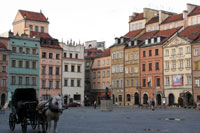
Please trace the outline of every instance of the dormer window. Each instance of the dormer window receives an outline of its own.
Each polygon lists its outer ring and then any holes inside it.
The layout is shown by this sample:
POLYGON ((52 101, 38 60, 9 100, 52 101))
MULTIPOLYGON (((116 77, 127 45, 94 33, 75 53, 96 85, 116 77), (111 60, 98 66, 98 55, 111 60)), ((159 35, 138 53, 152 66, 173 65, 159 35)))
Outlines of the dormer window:
POLYGON ((159 44, 161 40, 160 39, 162 38, 158 37, 157 36, 157 41, 159 44))
POLYGON ((130 48, 132 42, 130 41, 128 44, 130 48))
POLYGON ((149 44, 148 43, 148 39, 145 40, 145 45, 149 44))
POLYGON ((134 41, 134 46, 138 45, 137 44, 137 40, 134 41))
POLYGON ((125 42, 124 41, 124 38, 121 38, 121 43, 125 42))
POLYGON ((117 38, 115 38, 115 43, 118 44, 119 43, 119 39, 117 38))
POLYGON ((154 38, 152 38, 151 41, 152 45, 154 42, 154 38))

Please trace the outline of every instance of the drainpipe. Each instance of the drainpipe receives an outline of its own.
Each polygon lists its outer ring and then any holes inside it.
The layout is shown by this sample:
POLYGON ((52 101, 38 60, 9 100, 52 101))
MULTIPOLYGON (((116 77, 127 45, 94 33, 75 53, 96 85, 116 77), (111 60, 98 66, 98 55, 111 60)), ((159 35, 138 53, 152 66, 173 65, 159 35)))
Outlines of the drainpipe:
POLYGON ((124 99, 123 97, 124 103, 123 103, 125 107, 125 46, 123 49, 123 91, 124 99))

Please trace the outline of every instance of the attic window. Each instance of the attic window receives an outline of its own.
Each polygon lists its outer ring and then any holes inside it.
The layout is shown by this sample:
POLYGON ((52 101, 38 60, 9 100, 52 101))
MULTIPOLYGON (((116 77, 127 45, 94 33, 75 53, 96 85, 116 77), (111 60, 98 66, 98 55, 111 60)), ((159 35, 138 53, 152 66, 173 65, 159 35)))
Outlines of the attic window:
POLYGON ((121 38, 121 43, 125 42, 124 41, 124 38, 121 38))
POLYGON ((119 42, 118 38, 116 38, 115 41, 116 44, 120 43, 119 42))
POLYGON ((137 40, 134 41, 134 46, 138 45, 137 44, 137 40))
POLYGON ((160 37, 157 37, 157 42, 160 43, 161 39, 160 41, 160 37))
POLYGON ((132 42, 130 41, 128 44, 130 48, 132 42))
POLYGON ((151 41, 152 45, 154 42, 154 38, 152 38, 151 41))
POLYGON ((148 39, 145 40, 145 45, 149 44, 148 43, 148 39))

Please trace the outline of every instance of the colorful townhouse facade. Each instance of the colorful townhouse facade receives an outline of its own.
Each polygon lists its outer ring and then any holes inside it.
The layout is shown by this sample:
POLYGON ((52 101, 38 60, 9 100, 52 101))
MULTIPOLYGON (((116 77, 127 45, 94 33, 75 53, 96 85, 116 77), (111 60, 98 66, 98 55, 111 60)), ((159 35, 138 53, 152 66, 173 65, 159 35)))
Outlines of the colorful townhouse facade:
POLYGON ((0 106, 3 107, 6 102, 7 104, 8 100, 8 69, 9 65, 8 67, 9 55, 10 51, 9 50, 9 40, 8 38, 0 37, 0 106))
POLYGON ((74 102, 84 105, 85 95, 84 96, 84 91, 85 85, 84 87, 85 79, 85 69, 84 50, 84 46, 79 43, 79 44, 72 43, 72 41, 65 43, 61 43, 63 50, 62 73, 62 94, 64 97, 64 104, 68 104, 72 102, 74 102))
POLYGON ((111 63, 110 50, 109 48, 107 49, 101 53, 97 55, 93 62, 91 71, 91 80, 92 84, 91 89, 92 87, 91 92, 94 97, 94 101, 95 99, 99 105, 100 104, 100 100, 104 98, 105 96, 105 92, 106 88, 108 88, 110 97, 111 97, 111 74, 110 69, 111 63))
POLYGON ((39 98, 40 89, 39 88, 40 72, 39 74, 40 62, 40 42, 39 38, 32 38, 25 34, 23 34, 20 36, 16 35, 16 36, 11 32, 9 32, 9 50, 11 51, 9 57, 8 86, 9 89, 8 94, 8 100, 10 101, 13 94, 16 88, 34 88, 36 89, 37 97, 39 98))

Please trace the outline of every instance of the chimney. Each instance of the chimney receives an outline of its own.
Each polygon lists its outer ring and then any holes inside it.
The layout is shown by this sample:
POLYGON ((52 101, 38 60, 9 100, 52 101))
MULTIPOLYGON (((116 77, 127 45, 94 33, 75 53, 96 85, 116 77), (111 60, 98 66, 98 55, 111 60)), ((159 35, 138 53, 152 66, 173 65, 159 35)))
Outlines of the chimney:
POLYGON ((183 13, 184 25, 184 29, 187 25, 187 21, 188 17, 187 18, 188 14, 188 11, 186 10, 184 10, 183 13))
POLYGON ((132 16, 129 16, 129 22, 133 21, 134 17, 139 13, 133 12, 132 16))

